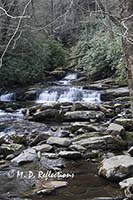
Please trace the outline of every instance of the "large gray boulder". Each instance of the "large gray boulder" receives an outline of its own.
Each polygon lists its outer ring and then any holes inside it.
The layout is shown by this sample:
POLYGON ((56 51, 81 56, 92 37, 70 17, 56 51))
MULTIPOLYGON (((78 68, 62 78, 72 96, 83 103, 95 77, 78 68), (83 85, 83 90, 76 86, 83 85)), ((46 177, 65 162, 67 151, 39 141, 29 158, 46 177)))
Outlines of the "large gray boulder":
POLYGON ((64 116, 65 121, 74 121, 78 120, 80 121, 84 121, 92 119, 100 120, 104 118, 104 113, 100 111, 74 111, 72 112, 66 112, 64 116))
POLYGON ((119 156, 115 156, 108 159, 105 159, 100 163, 99 174, 112 181, 118 181, 123 179, 128 176, 133 174, 133 158, 129 156, 125 155, 121 155, 119 156))
POLYGON ((53 137, 49 137, 47 141, 47 144, 59 146, 66 147, 70 146, 72 142, 71 141, 70 139, 66 138, 53 137))

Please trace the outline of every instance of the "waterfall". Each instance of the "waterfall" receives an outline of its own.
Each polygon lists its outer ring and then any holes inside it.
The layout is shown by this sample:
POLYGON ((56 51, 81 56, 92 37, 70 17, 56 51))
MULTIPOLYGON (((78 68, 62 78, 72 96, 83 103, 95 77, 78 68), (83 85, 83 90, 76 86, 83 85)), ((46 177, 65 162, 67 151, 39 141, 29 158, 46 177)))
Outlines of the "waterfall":
POLYGON ((4 94, 0 96, 0 101, 7 102, 14 100, 14 98, 15 94, 13 93, 6 93, 8 94, 4 94))
POLYGON ((101 102, 100 98, 101 96, 100 92, 96 91, 86 90, 81 89, 83 88, 73 87, 61 87, 57 86, 59 87, 51 87, 43 91, 42 92, 37 99, 36 103, 44 103, 61 102, 80 102, 95 103, 99 103, 101 102))

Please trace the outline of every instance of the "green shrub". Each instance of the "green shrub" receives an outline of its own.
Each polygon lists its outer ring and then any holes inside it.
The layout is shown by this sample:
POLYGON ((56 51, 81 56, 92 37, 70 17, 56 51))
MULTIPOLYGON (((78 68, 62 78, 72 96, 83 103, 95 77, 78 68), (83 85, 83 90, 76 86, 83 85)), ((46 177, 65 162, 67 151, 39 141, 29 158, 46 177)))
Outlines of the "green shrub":
POLYGON ((43 39, 39 39, 33 40, 29 39, 29 41, 22 40, 18 47, 17 46, 15 50, 10 51, 6 56, 3 61, 3 65, 1 69, 0 70, 0 85, 26 85, 31 84, 44 80, 46 71, 49 71, 61 66, 62 67, 66 65, 66 57, 67 55, 66 50, 64 50, 61 44, 56 41, 52 39, 48 39, 44 38, 43 39))
POLYGON ((88 72, 88 77, 91 79, 96 80, 108 77, 114 75, 120 79, 125 79, 126 75, 125 70, 125 66, 124 62, 122 45, 121 41, 121 37, 119 36, 114 35, 114 38, 111 39, 110 36, 109 32, 108 32, 104 30, 97 30, 97 29, 92 33, 96 33, 89 37, 89 41, 86 37, 86 33, 83 31, 80 39, 76 47, 76 55, 81 55, 85 54, 84 56, 78 59, 78 68, 82 69, 88 72))

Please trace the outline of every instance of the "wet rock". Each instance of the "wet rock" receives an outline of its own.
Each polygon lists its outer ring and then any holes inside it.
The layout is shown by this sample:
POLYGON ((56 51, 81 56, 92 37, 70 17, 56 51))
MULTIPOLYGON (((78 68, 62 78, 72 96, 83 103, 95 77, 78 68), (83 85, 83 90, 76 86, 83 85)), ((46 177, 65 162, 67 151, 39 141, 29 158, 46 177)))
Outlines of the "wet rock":
POLYGON ((79 141, 73 142, 73 144, 80 145, 88 149, 105 149, 103 150, 108 149, 119 149, 125 147, 125 142, 120 138, 116 139, 118 138, 108 135, 101 137, 92 137, 87 139, 83 139, 79 141))
POLYGON ((43 186, 40 186, 44 189, 41 189, 35 193, 38 195, 47 195, 52 193, 57 189, 64 187, 65 187, 69 184, 67 182, 63 181, 51 181, 47 182, 41 185, 43 186))
POLYGON ((129 96, 129 91, 128 87, 120 87, 118 88, 108 89, 104 92, 106 93, 102 93, 102 98, 101 96, 102 100, 112 100, 110 99, 120 97, 129 96))
POLYGON ((53 137, 49 137, 47 141, 47 144, 59 146, 66 147, 70 146, 72 142, 71 141, 70 139, 66 138, 53 137))
POLYGON ((60 188, 65 187, 68 185, 68 182, 64 181, 48 181, 50 182, 46 182, 43 186, 51 188, 52 187, 54 187, 56 189, 60 188))
POLYGON ((46 133, 42 134, 39 134, 32 138, 32 135, 29 139, 30 143, 29 142, 29 146, 35 146, 39 143, 41 142, 41 143, 46 141, 48 137, 47 133, 45 134, 46 133))
POLYGON ((32 148, 30 148, 25 150, 22 152, 22 153, 13 159, 12 158, 11 163, 15 164, 16 165, 22 165, 23 164, 32 162, 36 160, 37 158, 36 150, 32 148))
POLYGON ((89 131, 90 132, 100 131, 99 130, 99 128, 95 126, 91 125, 88 124, 88 125, 81 122, 76 122, 74 123, 73 123, 70 129, 70 131, 74 132, 73 133, 77 131, 82 128, 85 130, 89 131))
POLYGON ((59 110, 55 109, 49 109, 45 110, 36 112, 33 116, 29 117, 29 120, 33 120, 34 121, 39 122, 54 121, 52 120, 57 121, 62 121, 64 114, 64 113, 59 110))
POLYGON ((98 158, 100 151, 101 150, 94 150, 87 152, 84 154, 84 158, 87 159, 89 158, 90 159, 98 158))
POLYGON ((128 119, 124 118, 126 119, 122 118, 118 118, 117 120, 116 118, 114 122, 117 124, 121 125, 127 130, 133 131, 133 119, 128 119))
POLYGON ((76 151, 60 151, 59 154, 59 156, 63 157, 61 158, 72 159, 76 159, 81 158, 81 156, 80 152, 76 151))
POLYGON ((21 150, 22 152, 23 146, 22 145, 13 143, 14 144, 2 144, 0 147, 0 154, 4 155, 5 156, 9 155, 10 154, 16 153, 16 154, 20 152, 21 150))
POLYGON ((84 121, 92 119, 95 119, 100 120, 104 118, 104 113, 100 111, 74 111, 72 112, 66 112, 64 116, 64 119, 67 121, 74 121, 78 120, 80 121, 84 121))
POLYGON ((132 175, 133 171, 133 158, 129 156, 123 155, 119 156, 117 156, 107 159, 105 159, 101 162, 99 171, 99 175, 101 175, 112 181, 117 181, 121 180, 130 175, 132 175))
POLYGON ((107 129, 107 132, 110 134, 115 135, 113 136, 119 135, 123 135, 125 130, 123 126, 118 124, 112 123, 111 123, 107 129))
POLYGON ((62 68, 56 68, 58 69, 53 70, 55 71, 49 72, 49 75, 54 77, 55 78, 60 79, 64 77, 66 73, 62 68))
POLYGON ((56 159, 60 156, 56 153, 43 153, 42 156, 43 158, 43 156, 49 159, 56 159))
POLYGON ((84 147, 80 145, 73 145, 75 144, 69 146, 69 148, 70 150, 75 151, 85 152, 87 149, 84 147))
POLYGON ((133 158, 133 145, 128 151, 128 152, 133 158))
POLYGON ((15 156, 14 154, 13 154, 8 155, 5 159, 7 160, 11 160, 16 157, 15 156))
POLYGON ((47 144, 44 144, 40 145, 32 147, 32 149, 33 149, 37 152, 41 151, 40 152, 42 153, 45 152, 49 152, 53 147, 51 145, 47 144))
POLYGON ((133 177, 126 179, 120 182, 119 184, 122 190, 123 188, 124 192, 124 193, 126 197, 133 198, 133 177))

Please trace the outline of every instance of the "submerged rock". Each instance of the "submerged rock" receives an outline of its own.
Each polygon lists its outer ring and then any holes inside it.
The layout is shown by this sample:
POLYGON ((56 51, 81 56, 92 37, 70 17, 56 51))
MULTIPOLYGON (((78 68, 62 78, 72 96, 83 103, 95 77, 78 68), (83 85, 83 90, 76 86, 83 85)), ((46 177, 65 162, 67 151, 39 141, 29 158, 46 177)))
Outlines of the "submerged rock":
POLYGON ((99 171, 99 175, 101 175, 112 181, 118 181, 123 179, 128 176, 133 174, 133 158, 129 156, 123 155, 119 156, 115 156, 108 159, 105 159, 101 162, 99 171))
POLYGON ((68 182, 64 181, 51 181, 47 182, 41 185, 42 189, 40 189, 37 191, 36 192, 37 195, 47 195, 52 193, 57 189, 64 187, 66 187, 68 184, 68 182))
POLYGON ((71 141, 70 139, 66 138, 53 137, 49 137, 47 141, 47 144, 59 146, 66 147, 70 146, 72 142, 71 141))

